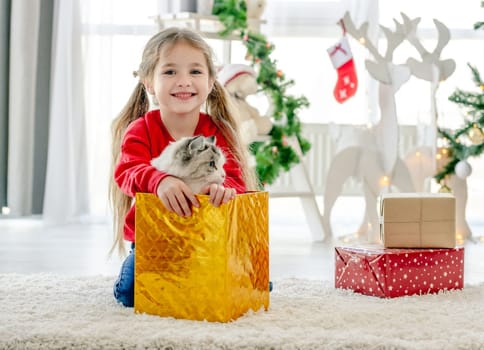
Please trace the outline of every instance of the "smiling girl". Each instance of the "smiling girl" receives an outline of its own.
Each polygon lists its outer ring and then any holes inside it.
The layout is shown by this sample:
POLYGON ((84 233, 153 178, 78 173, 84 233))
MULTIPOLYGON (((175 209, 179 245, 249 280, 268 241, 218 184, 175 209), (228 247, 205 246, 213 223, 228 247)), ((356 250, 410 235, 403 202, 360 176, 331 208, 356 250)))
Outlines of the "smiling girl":
POLYGON ((208 194, 213 205, 218 206, 234 198, 235 194, 256 189, 255 177, 247 163, 246 150, 239 139, 237 123, 231 111, 225 90, 216 80, 216 72, 210 47, 199 35, 191 30, 182 28, 168 28, 154 35, 145 46, 139 68, 135 73, 139 80, 128 102, 113 123, 113 176, 110 187, 110 197, 113 208, 115 237, 113 248, 118 247, 120 251, 124 251, 124 240, 131 243, 131 251, 123 263, 120 274, 114 286, 114 297, 125 306, 134 306, 135 213, 134 198, 137 192, 155 193, 169 210, 183 216, 190 216, 192 206, 200 206, 196 196, 182 180, 156 169, 150 162, 161 153, 168 144, 183 137, 199 135, 214 136, 227 161, 224 166, 226 176, 223 184, 211 184, 202 189, 201 194, 208 194), (150 111, 148 93, 158 108, 150 111), (207 113, 200 112, 205 103, 207 113))

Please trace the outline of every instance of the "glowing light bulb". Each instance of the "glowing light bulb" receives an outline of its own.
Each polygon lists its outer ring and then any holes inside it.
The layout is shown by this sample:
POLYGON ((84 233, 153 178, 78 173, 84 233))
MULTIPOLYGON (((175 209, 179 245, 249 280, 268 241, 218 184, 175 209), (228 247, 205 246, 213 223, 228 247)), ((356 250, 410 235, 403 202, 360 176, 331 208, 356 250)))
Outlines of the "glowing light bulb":
POLYGON ((458 232, 457 234, 456 232, 456 241, 458 245, 459 243, 459 245, 464 243, 464 241, 463 234, 458 232))
POLYGON ((379 183, 380 181, 380 186, 383 187, 388 187, 389 185, 390 180, 388 176, 385 175, 381 177, 379 183))

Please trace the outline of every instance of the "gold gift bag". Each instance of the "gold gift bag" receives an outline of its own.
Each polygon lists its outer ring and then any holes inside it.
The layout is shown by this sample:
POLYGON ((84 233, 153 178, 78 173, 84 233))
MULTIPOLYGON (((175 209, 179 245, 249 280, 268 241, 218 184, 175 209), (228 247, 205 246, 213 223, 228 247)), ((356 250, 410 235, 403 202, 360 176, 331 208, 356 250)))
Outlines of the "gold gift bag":
POLYGON ((239 195, 229 202, 217 208, 210 204, 208 195, 197 195, 201 207, 192 209, 192 217, 182 217, 167 210, 159 198, 152 194, 140 193, 136 195, 135 306, 135 312, 187 319, 226 322, 236 319, 250 309, 257 311, 263 306, 267 311, 269 304, 269 263, 268 240, 268 192, 253 192, 239 195))

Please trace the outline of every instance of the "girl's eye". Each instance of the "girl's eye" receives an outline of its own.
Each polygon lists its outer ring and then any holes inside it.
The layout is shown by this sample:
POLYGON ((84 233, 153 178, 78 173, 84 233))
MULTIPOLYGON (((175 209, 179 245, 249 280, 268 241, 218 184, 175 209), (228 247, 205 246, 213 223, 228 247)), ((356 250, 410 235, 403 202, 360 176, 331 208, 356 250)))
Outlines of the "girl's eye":
POLYGON ((201 74, 202 74, 202 71, 198 70, 192 70, 191 73, 192 74, 196 75, 201 74))
POLYGON ((210 167, 215 168, 216 166, 215 165, 215 161, 210 161, 209 164, 210 167))
POLYGON ((163 74, 166 75, 174 75, 175 73, 175 71, 173 70, 166 70, 168 71, 164 71, 163 74))

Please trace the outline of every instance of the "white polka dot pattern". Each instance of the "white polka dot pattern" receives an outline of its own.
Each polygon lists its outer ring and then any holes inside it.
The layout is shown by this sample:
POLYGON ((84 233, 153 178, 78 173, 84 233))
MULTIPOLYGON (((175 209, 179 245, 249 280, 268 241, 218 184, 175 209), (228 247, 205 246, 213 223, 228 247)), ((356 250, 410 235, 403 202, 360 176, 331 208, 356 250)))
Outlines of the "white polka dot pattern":
POLYGON ((449 249, 389 249, 378 247, 335 247, 335 288, 349 289, 367 295, 389 298, 410 295, 436 293, 442 290, 462 289, 464 282, 464 247, 449 249))

